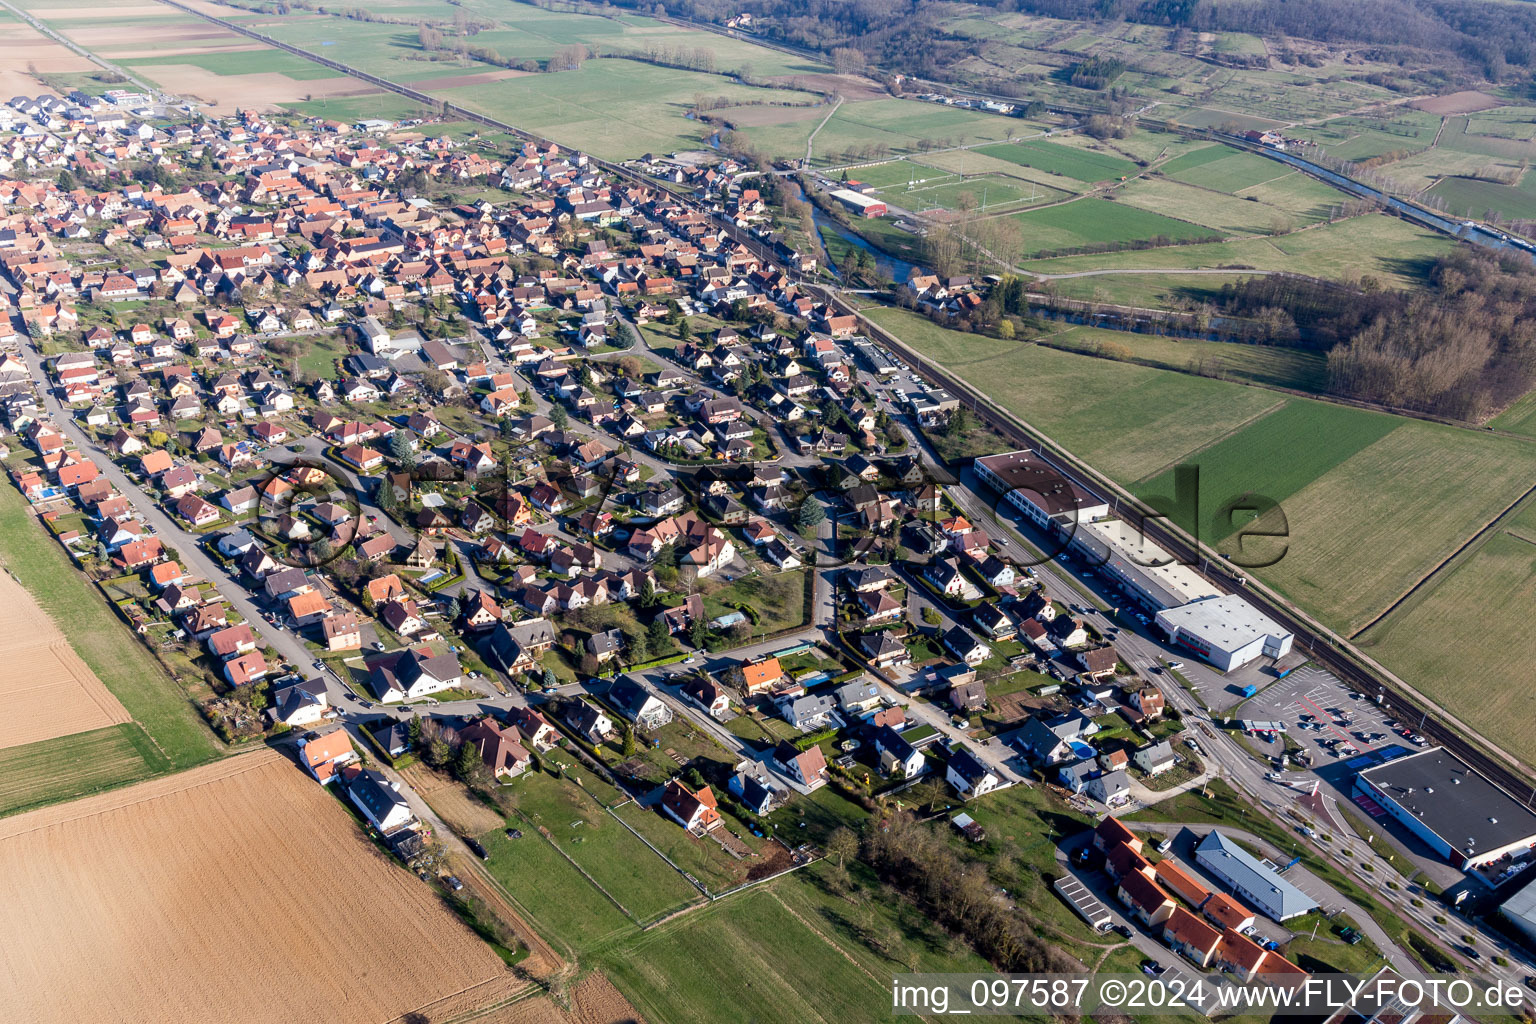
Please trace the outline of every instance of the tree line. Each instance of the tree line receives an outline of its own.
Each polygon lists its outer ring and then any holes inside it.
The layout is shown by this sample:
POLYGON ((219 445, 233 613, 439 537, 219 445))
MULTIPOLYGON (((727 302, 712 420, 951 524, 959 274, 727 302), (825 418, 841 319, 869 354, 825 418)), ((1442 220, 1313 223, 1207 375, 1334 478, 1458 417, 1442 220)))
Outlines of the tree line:
POLYGON ((1355 287, 1284 275, 1273 275, 1223 287, 1218 305, 1224 312, 1259 319, 1282 311, 1297 329, 1280 343, 1327 351, 1328 390, 1345 397, 1467 421, 1480 421, 1536 385, 1536 266, 1523 254, 1500 255, 1464 248, 1439 259, 1429 271, 1429 288, 1422 292, 1388 291, 1368 276, 1355 287))

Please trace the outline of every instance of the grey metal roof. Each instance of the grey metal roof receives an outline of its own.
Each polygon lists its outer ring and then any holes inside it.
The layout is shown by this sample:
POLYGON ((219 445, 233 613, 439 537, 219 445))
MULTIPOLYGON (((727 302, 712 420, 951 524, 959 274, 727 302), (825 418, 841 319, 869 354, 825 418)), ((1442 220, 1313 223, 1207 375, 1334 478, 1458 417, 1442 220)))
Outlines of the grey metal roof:
POLYGON ((1246 898, 1265 904, 1260 909, 1278 921, 1314 910, 1318 905, 1314 900, 1281 876, 1277 870, 1252 855, 1218 831, 1213 830, 1196 846, 1197 860, 1220 879, 1242 892, 1246 898))

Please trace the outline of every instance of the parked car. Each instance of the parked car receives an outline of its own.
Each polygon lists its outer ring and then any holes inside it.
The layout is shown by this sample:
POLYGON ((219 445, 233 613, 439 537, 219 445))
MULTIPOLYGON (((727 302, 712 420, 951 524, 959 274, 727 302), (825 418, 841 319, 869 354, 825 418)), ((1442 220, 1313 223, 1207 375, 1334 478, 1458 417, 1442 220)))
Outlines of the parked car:
POLYGON ((445 876, 444 881, 452 890, 456 892, 463 889, 463 882, 455 876, 449 876, 445 876))
POLYGON ((1172 837, 1165 837, 1156 847, 1158 853, 1167 853, 1171 848, 1173 844, 1173 840, 1172 837))
POLYGON ((1177 671, 1184 668, 1184 664, 1180 661, 1169 661, 1167 664, 1168 669, 1177 671))

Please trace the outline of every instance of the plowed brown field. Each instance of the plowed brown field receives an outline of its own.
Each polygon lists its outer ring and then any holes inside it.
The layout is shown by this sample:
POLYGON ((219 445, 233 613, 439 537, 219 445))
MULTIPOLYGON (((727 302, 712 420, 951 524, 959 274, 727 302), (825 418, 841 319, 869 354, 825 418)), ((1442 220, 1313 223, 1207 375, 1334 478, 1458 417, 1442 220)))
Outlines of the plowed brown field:
POLYGON ((419 881, 366 841, 356 822, 337 801, 278 753, 260 751, 104 795, 0 821, 0 992, 6 992, 4 1018, 46 1024, 89 1020, 381 1024, 415 1012, 434 1020, 503 1002, 525 985, 419 881))
POLYGON ((7 572, 0 570, 0 748, 94 730, 132 720, 121 704, 76 654, 54 622, 40 608, 31 594, 7 572))

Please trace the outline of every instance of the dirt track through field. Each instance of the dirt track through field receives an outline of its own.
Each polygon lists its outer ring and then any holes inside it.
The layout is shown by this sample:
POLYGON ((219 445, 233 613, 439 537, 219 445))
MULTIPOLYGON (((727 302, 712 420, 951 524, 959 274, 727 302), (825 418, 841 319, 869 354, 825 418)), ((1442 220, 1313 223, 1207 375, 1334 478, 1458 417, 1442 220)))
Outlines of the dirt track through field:
POLYGON ((263 750, 114 792, 0 821, 0 990, 6 993, 5 1018, 42 1024, 98 1020, 154 1022, 380 1024, 414 1012, 439 1021, 505 1001, 527 986, 417 879, 371 843, 338 800, 277 752, 263 750))
POLYGON ((47 616, 32 596, 9 572, 0 571, 0 748, 89 731, 131 721, 128 712, 74 651, 56 624, 47 616))

